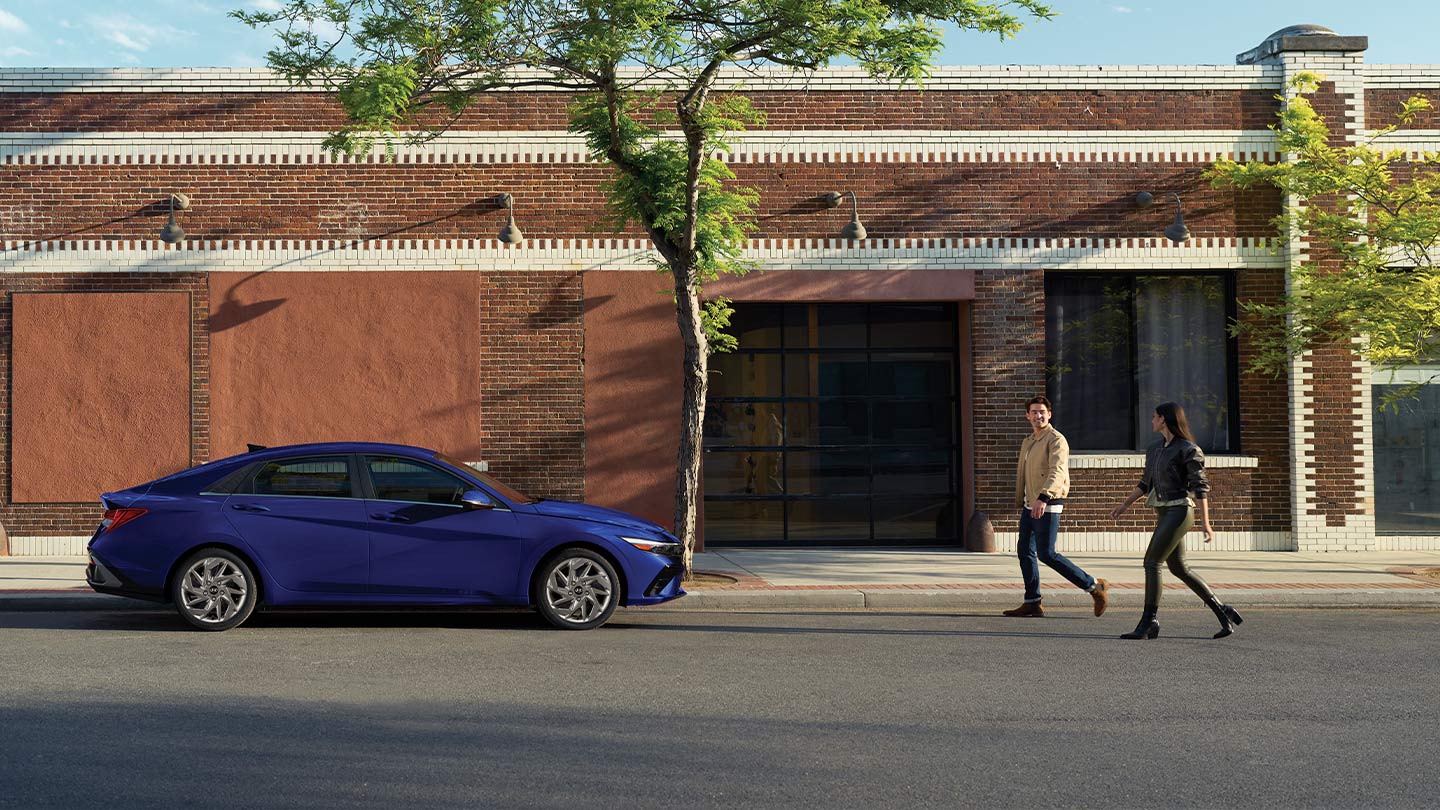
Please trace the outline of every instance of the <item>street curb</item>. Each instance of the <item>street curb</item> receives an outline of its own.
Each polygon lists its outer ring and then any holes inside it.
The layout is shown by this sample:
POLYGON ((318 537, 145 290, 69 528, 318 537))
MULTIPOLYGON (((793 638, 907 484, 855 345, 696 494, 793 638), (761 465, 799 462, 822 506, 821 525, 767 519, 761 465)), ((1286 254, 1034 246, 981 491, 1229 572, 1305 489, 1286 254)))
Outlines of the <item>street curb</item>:
POLYGON ((0 612, 81 611, 135 610, 171 610, 168 606, 160 603, 92 592, 77 591, 73 592, 42 592, 0 593, 0 612))
MULTIPOLYGON (((691 591, 684 598, 664 604, 665 609, 702 611, 816 609, 884 610, 891 609, 953 610, 995 610, 1017 606, 1023 597, 1019 592, 953 589, 893 589, 873 590, 840 588, 832 590, 691 591)), ((1324 609, 1440 607, 1440 590, 1407 590, 1381 589, 1367 590, 1302 589, 1248 590, 1221 592, 1221 598, 1238 607, 1298 607, 1324 609)), ((1092 611, 1093 603, 1088 594, 1077 592, 1044 597, 1045 609, 1092 611)), ((1110 592, 1108 608, 1141 609, 1144 599, 1143 590, 1110 592)), ((1167 593, 1162 596, 1162 607, 1203 607, 1191 594, 1167 593)))
MULTIPOLYGON (((691 611, 892 610, 996 611, 1020 604, 1019 591, 947 589, 875 589, 836 588, 804 590, 695 590, 656 609, 691 611)), ((1273 590, 1233 590, 1220 593, 1222 599, 1239 608, 1384 609, 1440 608, 1440 589, 1396 590, 1277 589, 1273 590)), ((83 591, 0 592, 0 612, 79 611, 171 611, 166 604, 83 591)), ((1045 596, 1045 609, 1090 612, 1092 603, 1088 595, 1077 591, 1045 596)), ((1139 610, 1143 605, 1143 591, 1111 591, 1109 609, 1139 610)), ((1190 594, 1166 592, 1161 607, 1181 609, 1202 607, 1190 594)))

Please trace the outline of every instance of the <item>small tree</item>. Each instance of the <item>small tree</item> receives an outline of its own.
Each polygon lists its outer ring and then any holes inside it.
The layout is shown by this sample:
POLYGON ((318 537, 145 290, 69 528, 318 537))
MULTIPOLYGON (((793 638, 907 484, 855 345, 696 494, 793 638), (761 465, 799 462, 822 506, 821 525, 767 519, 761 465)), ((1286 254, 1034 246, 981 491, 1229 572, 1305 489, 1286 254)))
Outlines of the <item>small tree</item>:
POLYGON ((1243 188, 1268 183, 1290 195, 1288 209, 1273 220, 1282 236, 1304 235, 1320 248, 1309 263, 1293 267, 1291 289, 1278 304, 1244 303, 1241 308, 1250 316, 1235 329, 1250 336, 1257 350, 1251 368, 1278 375, 1286 371, 1292 359, 1322 345, 1353 345, 1359 338, 1358 353, 1379 369, 1394 369, 1432 360, 1440 347, 1440 277, 1435 267, 1437 241, 1440 237, 1440 207, 1435 196, 1440 184, 1435 152, 1410 160, 1402 150, 1384 148, 1384 138, 1432 106, 1426 98, 1416 95, 1402 103, 1397 124, 1378 130, 1353 146, 1334 146, 1330 131, 1306 96, 1315 93, 1324 76, 1304 71, 1291 80, 1292 97, 1276 96, 1283 102, 1276 131, 1280 151, 1289 156, 1281 163, 1218 161, 1206 171, 1213 184, 1243 188))
POLYGON ((674 513, 674 533, 684 542, 687 575, 693 554, 708 354, 735 346, 724 330, 732 311, 724 299, 702 300, 702 286, 722 273, 743 274, 753 268, 742 256, 758 196, 753 190, 732 186, 733 172, 713 155, 726 150, 725 134, 761 122, 762 116, 739 94, 712 95, 718 72, 726 65, 788 67, 813 71, 841 58, 853 59, 876 77, 920 83, 942 46, 941 23, 1009 38, 1022 27, 1019 13, 1048 20, 1052 12, 1037 0, 410 0, 292 0, 277 12, 231 12, 244 23, 275 29, 280 45, 267 56, 270 66, 297 84, 335 89, 351 121, 325 141, 333 153, 366 153, 378 143, 421 142, 446 129, 478 94, 498 89, 553 86, 577 93, 569 112, 570 130, 584 136, 593 159, 608 162, 615 171, 605 190, 615 226, 636 222, 645 230, 659 255, 658 268, 670 274, 684 354, 684 385, 674 513), (439 106, 445 123, 422 126, 422 110, 439 106))

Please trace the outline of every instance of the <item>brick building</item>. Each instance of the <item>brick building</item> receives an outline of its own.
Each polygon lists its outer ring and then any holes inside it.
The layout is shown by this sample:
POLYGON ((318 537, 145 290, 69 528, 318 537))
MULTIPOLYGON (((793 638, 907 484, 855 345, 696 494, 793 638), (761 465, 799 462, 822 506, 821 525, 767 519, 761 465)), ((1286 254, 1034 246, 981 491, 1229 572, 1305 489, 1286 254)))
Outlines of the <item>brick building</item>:
MULTIPOLYGON (((1408 94, 1440 95, 1440 66, 1365 65, 1366 40, 1301 26, 1278 33, 1228 66, 981 67, 939 69, 922 92, 873 82, 854 69, 730 76, 769 117, 765 126, 735 137, 727 161, 762 196, 752 253, 765 272, 714 286, 736 301, 740 352, 715 358, 705 460, 705 535, 707 544, 959 544, 975 509, 995 516, 1001 548, 1013 543, 1011 487, 1026 398, 1047 389, 1075 453, 1064 543, 1068 550, 1140 550, 1149 536, 1144 509, 1115 524, 1105 514, 1139 476, 1152 405, 1168 398, 1186 403, 1211 461, 1219 550, 1440 548, 1440 399, 1429 385, 1419 405, 1377 415, 1370 371, 1344 351, 1323 352, 1297 363, 1286 380, 1247 374, 1248 347, 1223 331, 1239 300, 1275 301, 1306 243, 1280 244, 1268 222, 1283 206, 1278 192, 1213 190, 1200 174, 1217 155, 1277 159, 1271 125, 1288 75, 1313 69, 1329 77, 1315 103, 1347 138, 1386 124, 1408 94), (829 208, 825 194, 852 192, 869 239, 842 239, 852 205, 829 208), (1161 236, 1176 214, 1176 194, 1192 237, 1177 246, 1161 236)), ((613 506, 669 523, 678 414, 679 350, 670 302, 640 231, 607 232, 599 185, 608 173, 566 129, 564 92, 499 92, 478 101, 450 132, 424 148, 402 148, 394 159, 333 160, 319 147, 323 131, 343 120, 333 97, 291 90, 264 70, 6 69, 0 75, 0 554, 79 553, 99 517, 98 494, 259 444, 349 439, 416 443, 480 462, 522 491, 613 506), (192 202, 176 219, 190 237, 174 248, 157 239, 175 192, 192 202), (523 244, 501 244, 499 194, 511 194, 523 244)), ((1391 139, 1409 151, 1440 149, 1435 115, 1391 139)))

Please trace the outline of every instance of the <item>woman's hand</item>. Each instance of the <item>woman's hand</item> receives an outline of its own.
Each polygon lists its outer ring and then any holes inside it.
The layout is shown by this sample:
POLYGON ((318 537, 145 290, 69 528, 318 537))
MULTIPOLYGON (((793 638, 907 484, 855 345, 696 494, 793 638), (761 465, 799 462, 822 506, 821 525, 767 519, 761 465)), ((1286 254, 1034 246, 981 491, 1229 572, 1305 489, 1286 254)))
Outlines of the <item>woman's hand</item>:
POLYGON ((1207 524, 1203 527, 1204 541, 1206 543, 1211 543, 1215 537, 1215 531, 1211 525, 1207 524))
POLYGON ((1114 520, 1118 520, 1128 507, 1129 503, 1124 503, 1110 510, 1110 517, 1114 520))

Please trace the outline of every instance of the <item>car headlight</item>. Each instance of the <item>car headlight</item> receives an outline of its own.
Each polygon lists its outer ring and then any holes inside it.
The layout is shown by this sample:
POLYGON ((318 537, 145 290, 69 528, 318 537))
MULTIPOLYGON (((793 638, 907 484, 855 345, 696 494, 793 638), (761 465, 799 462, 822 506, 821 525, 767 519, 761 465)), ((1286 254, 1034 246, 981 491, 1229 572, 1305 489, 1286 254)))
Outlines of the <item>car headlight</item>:
POLYGON ((649 538, 627 537, 619 537, 636 549, 664 556, 679 558, 683 556, 683 545, 679 543, 659 540, 649 538))

